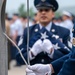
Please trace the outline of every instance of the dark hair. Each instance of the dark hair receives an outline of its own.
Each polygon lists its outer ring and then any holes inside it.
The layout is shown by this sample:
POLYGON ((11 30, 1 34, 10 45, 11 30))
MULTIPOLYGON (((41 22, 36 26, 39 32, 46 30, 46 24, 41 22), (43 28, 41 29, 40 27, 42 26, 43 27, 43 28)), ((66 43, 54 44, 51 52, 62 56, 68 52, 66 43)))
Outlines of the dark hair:
POLYGON ((17 13, 12 14, 15 16, 19 16, 19 14, 17 13))
POLYGON ((27 16, 20 16, 21 18, 26 19, 27 19, 27 16))

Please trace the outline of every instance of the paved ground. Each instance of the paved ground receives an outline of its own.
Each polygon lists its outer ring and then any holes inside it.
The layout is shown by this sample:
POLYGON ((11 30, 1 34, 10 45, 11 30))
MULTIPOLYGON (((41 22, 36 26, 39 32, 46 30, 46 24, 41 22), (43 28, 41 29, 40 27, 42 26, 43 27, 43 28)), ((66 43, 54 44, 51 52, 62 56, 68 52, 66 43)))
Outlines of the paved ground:
POLYGON ((8 75, 26 75, 25 72, 25 66, 21 66, 23 67, 13 67, 12 69, 8 70, 8 75))
POLYGON ((13 66, 17 63, 14 61, 13 60, 10 64, 10 70, 8 70, 8 75, 26 75, 25 70, 26 67, 24 66, 17 67, 13 66))

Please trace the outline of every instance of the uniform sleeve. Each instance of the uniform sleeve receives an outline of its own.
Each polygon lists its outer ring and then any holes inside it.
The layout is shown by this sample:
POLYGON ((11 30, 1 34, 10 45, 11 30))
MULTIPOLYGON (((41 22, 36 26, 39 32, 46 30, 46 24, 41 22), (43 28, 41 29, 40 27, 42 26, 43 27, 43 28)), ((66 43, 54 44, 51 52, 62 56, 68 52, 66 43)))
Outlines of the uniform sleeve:
POLYGON ((70 54, 72 53, 70 53, 56 60, 51 63, 53 67, 55 74, 57 75, 61 68, 62 68, 64 61, 68 59, 70 54))
POLYGON ((75 59, 70 58, 64 62, 63 66, 58 75, 74 75, 75 73, 75 59))
POLYGON ((63 42, 68 48, 69 46, 68 45, 68 41, 70 41, 70 32, 67 28, 67 31, 64 32, 66 32, 64 37, 63 42))
MULTIPOLYGON (((21 37, 19 42, 18 45, 25 59, 27 60, 27 29, 25 29, 22 37, 21 37)), ((21 57, 19 51, 16 55, 16 59, 18 62, 19 63, 23 65, 24 63, 24 62, 21 57)))
POLYGON ((72 50, 71 55, 70 53, 69 57, 64 63, 58 75, 75 75, 75 47, 73 47, 72 50))

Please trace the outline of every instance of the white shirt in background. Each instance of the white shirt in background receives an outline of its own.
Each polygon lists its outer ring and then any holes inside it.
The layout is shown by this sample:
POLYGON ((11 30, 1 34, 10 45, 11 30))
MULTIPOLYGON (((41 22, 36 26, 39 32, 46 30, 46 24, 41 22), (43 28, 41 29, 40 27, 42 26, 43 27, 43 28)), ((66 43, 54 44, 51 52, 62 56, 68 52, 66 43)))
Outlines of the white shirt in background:
MULTIPOLYGON (((33 25, 32 21, 29 21, 29 27, 33 25)), ((25 27, 28 27, 28 23, 27 24, 26 22, 25 27)))
POLYGON ((70 37, 72 41, 73 36, 72 32, 73 26, 74 25, 72 21, 68 19, 68 20, 62 22, 60 25, 61 26, 70 30, 70 37))
POLYGON ((22 23, 19 19, 17 20, 11 25, 10 26, 10 35, 14 35, 16 31, 18 32, 18 36, 24 35, 23 34, 23 27, 22 23))

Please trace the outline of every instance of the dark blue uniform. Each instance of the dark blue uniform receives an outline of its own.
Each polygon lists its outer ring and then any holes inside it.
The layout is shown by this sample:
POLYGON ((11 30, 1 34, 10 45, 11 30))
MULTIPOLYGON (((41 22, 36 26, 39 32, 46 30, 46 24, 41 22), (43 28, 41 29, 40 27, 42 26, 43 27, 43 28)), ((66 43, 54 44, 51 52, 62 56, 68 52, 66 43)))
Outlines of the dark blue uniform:
POLYGON ((64 63, 62 67, 62 68, 58 74, 59 75, 75 75, 75 47, 73 47, 72 50, 71 55, 70 53, 69 57, 64 63))
MULTIPOLYGON (((67 55, 51 63, 54 69, 55 73, 54 75, 75 75, 75 38, 74 38, 73 42, 73 47, 71 52, 67 55)), ((75 27, 74 25, 73 32, 73 38, 74 36, 75 37, 75 27)))
MULTIPOLYGON (((47 56, 49 55, 45 53, 41 53, 36 56, 36 58, 29 62, 31 62, 31 64, 40 63, 46 64, 49 63, 54 60, 58 58, 63 56, 63 55, 67 54, 69 52, 66 53, 66 51, 62 52, 58 50, 56 50, 54 51, 54 55, 53 59, 49 59, 51 58, 47 56)), ((52 26, 50 32, 54 34, 59 36, 59 38, 62 38, 63 43, 66 45, 68 45, 67 42, 69 38, 69 34, 70 34, 69 30, 61 27, 59 26, 54 25, 56 24, 52 24, 52 26), (55 31, 52 31, 53 30, 55 31)), ((27 47, 27 27, 24 31, 23 38, 23 43, 19 46, 22 51, 23 55, 25 58, 26 60, 27 58, 27 49, 26 51, 27 47)), ((32 45, 34 44, 31 44, 31 40, 32 42, 33 40, 32 41, 31 38, 33 38, 34 35, 36 38, 35 34, 39 32, 37 31, 40 31, 40 28, 38 24, 35 25, 29 28, 30 32, 30 41, 30 45, 32 45)), ((23 60, 21 58, 19 52, 16 57, 17 61, 21 64, 24 64, 23 60)), ((35 40, 34 43, 36 42, 35 40)), ((32 47, 33 46, 31 46, 31 47, 32 47)))
MULTIPOLYGON (((62 49, 60 50, 54 50, 53 59, 49 59, 51 58, 47 55, 49 54, 44 53, 44 52, 39 54, 34 58, 36 59, 31 60, 30 63, 33 64, 39 63, 46 64, 50 63, 50 62, 63 56, 68 53, 70 52, 67 51, 62 49)), ((60 37, 58 38, 61 38, 63 42, 67 47, 68 45, 68 43, 70 32, 69 30, 59 26, 56 26, 56 25, 52 23, 52 25, 50 29, 50 31, 51 33, 56 35, 60 37)), ((49 9, 53 11, 54 13, 58 8, 59 6, 56 0, 34 0, 34 7, 35 5, 36 9, 40 10, 38 9, 49 9)), ((30 40, 29 46, 32 47, 35 42, 39 39, 41 39, 37 36, 39 36, 38 32, 40 31, 40 28, 38 24, 34 25, 33 26, 29 28, 30 37, 29 41, 30 40)), ((21 45, 19 46, 25 59, 27 60, 27 49, 26 51, 27 47, 27 29, 25 29, 24 32, 23 37, 23 41, 21 45)), ((19 52, 16 57, 17 61, 21 64, 24 64, 23 60, 21 58, 19 52)), ((48 38, 53 44, 55 42, 52 42, 56 40, 51 41, 53 40, 49 38, 48 38)), ((61 42, 59 40, 60 45, 63 46, 61 42)), ((49 33, 48 37, 50 35, 48 30, 48 35, 49 33)))

